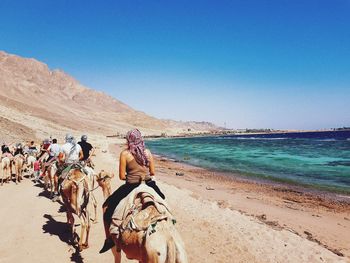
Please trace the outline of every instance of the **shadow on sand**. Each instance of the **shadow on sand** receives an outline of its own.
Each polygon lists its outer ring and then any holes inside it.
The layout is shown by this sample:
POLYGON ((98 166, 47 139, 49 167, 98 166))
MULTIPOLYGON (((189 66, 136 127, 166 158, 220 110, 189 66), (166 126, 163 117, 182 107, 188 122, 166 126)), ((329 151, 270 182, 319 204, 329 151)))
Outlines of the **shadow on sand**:
POLYGON ((35 187, 42 188, 42 192, 41 192, 37 195, 40 197, 44 197, 50 200, 51 200, 52 197, 50 192, 47 190, 45 190, 44 186, 44 182, 43 184, 40 180, 39 182, 35 183, 34 184, 35 187))
POLYGON ((72 240, 72 236, 70 228, 67 223, 59 222, 54 219, 51 215, 45 214, 43 217, 47 219, 47 221, 43 226, 42 228, 44 233, 49 233, 47 234, 58 236, 61 241, 66 243, 74 248, 74 252, 72 254, 70 258, 72 262, 80 263, 84 262, 82 257, 77 246, 76 245, 72 240))

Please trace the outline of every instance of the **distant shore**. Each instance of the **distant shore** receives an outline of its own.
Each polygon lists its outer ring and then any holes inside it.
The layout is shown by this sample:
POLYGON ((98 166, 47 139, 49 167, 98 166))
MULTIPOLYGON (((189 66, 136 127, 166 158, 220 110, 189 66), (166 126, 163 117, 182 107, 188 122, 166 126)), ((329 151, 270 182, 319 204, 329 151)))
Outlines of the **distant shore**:
MULTIPOLYGON (((173 138, 184 138, 197 137, 216 136, 243 135, 241 136, 250 135, 262 135, 277 134, 300 133, 307 133, 314 132, 318 133, 327 132, 333 132, 350 131, 350 128, 341 128, 337 129, 333 129, 311 130, 279 130, 261 131, 252 129, 252 131, 245 131, 229 130, 225 131, 221 130, 216 131, 204 132, 181 133, 174 135, 145 135, 144 138, 146 139, 150 139, 173 138)), ((119 137, 116 135, 114 136, 106 136, 109 137, 119 137)))

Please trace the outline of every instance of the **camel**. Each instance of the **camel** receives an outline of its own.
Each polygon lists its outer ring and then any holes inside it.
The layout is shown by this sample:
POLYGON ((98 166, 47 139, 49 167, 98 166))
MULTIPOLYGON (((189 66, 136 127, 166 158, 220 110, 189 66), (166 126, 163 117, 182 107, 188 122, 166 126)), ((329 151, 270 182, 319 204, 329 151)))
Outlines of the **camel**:
POLYGON ((1 185, 3 185, 4 181, 5 179, 8 184, 11 178, 11 161, 9 157, 3 157, 1 161, 2 167, 2 180, 1 185))
POLYGON ((92 167, 87 164, 86 164, 84 168, 87 173, 87 174, 89 181, 89 189, 91 189, 90 194, 90 207, 92 204, 92 209, 91 207, 87 208, 94 211, 94 217, 90 219, 92 220, 94 224, 98 223, 97 208, 97 204, 98 206, 97 200, 94 194, 94 190, 97 189, 93 186, 95 185, 95 181, 94 179, 96 175, 95 172, 92 167))
POLYGON ((35 156, 31 155, 29 155, 30 156, 27 156, 26 164, 27 170, 28 168, 30 173, 30 177, 31 179, 34 175, 34 163, 36 160, 35 156))
POLYGON ((99 186, 102 188, 104 199, 105 201, 111 194, 111 183, 110 185, 111 180, 114 176, 114 174, 109 173, 103 170, 101 170, 99 174, 96 176, 96 180, 99 186))
POLYGON ((20 155, 16 155, 18 156, 15 156, 13 162, 14 162, 15 170, 15 175, 16 173, 15 180, 16 184, 22 180, 23 180, 23 172, 24 156, 20 155))
MULTIPOLYGON (((175 221, 169 211, 166 215, 158 210, 159 204, 157 204, 155 196, 156 194, 151 188, 151 196, 149 193, 137 195, 133 202, 132 207, 138 207, 137 211, 133 209, 133 213, 128 215, 124 220, 118 222, 121 230, 117 233, 111 233, 115 246, 111 249, 114 256, 115 263, 121 263, 121 253, 120 249, 125 253, 127 258, 137 260, 141 263, 187 263, 187 257, 182 240, 174 225, 175 221), (134 223, 138 225, 137 229, 131 229, 127 226, 134 223)), ((105 199, 110 195, 110 178, 106 172, 101 171, 97 177, 97 181, 101 187, 103 191, 105 199)), ((123 205, 121 201, 120 205, 123 205)))
POLYGON ((88 242, 90 227, 90 216, 88 206, 89 206, 90 198, 89 180, 87 176, 82 172, 78 169, 72 169, 65 178, 61 184, 62 187, 60 192, 65 206, 67 210, 67 223, 71 226, 72 239, 74 240, 76 233, 75 229, 73 213, 77 215, 80 221, 80 225, 81 229, 79 238, 78 247, 79 251, 88 248, 88 242))
POLYGON ((53 197, 55 190, 55 186, 54 177, 57 171, 56 161, 52 161, 54 162, 49 163, 47 167, 45 168, 46 170, 46 175, 44 175, 44 187, 45 189, 50 191, 50 198, 53 197))

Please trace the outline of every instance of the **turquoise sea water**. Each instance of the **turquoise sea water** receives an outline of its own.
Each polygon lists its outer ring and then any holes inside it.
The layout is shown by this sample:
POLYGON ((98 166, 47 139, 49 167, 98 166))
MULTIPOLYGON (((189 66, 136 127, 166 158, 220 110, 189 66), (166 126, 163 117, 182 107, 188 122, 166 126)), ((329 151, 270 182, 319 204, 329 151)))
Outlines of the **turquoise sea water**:
POLYGON ((212 137, 184 138, 151 140, 145 142, 152 152, 194 165, 220 171, 237 173, 250 178, 268 179, 274 181, 296 184, 325 190, 350 193, 350 131, 342 131, 340 132, 321 132, 259 135, 222 136, 212 137))

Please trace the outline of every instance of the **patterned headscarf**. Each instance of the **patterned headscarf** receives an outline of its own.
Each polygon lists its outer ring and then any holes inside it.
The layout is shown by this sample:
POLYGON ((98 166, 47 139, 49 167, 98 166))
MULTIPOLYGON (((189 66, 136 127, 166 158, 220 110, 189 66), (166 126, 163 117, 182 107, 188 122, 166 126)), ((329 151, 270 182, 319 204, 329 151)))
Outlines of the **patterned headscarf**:
POLYGON ((66 143, 70 143, 74 145, 75 143, 75 141, 74 136, 68 133, 67 133, 65 137, 65 139, 66 143))
POLYGON ((149 161, 145 153, 145 148, 144 141, 142 137, 141 133, 138 129, 134 129, 134 130, 129 131, 126 136, 128 146, 129 150, 135 159, 137 163, 143 166, 149 166, 149 161))

